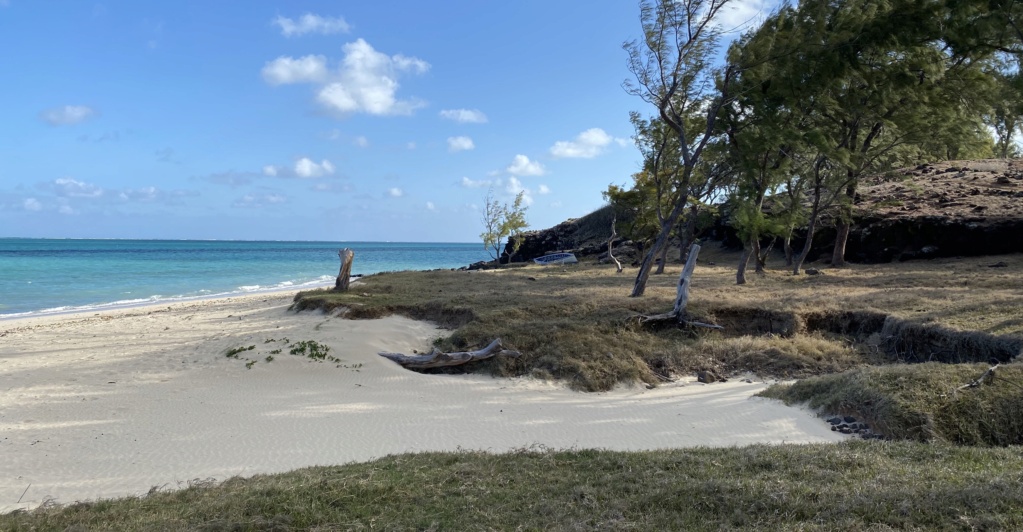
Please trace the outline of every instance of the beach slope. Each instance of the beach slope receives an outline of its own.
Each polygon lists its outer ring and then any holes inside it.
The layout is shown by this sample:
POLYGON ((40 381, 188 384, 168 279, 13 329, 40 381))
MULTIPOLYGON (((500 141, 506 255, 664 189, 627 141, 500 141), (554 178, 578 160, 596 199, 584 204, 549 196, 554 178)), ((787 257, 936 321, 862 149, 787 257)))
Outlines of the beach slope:
POLYGON ((474 449, 498 451, 532 447, 637 450, 681 447, 838 441, 842 438, 810 412, 754 396, 766 383, 672 383, 650 390, 637 387, 602 393, 579 393, 557 384, 529 379, 495 379, 483 376, 424 375, 407 371, 376 354, 380 351, 406 352, 428 349, 432 339, 447 333, 433 325, 395 316, 377 320, 346 320, 314 312, 296 313, 288 310, 292 294, 278 293, 83 314, 0 321, 0 511, 35 507, 50 499, 59 503, 147 493, 151 489, 174 489, 198 481, 286 471, 307 466, 363 461, 396 453, 474 449), (304 342, 306 356, 318 346, 330 346, 324 361, 289 353, 304 342))

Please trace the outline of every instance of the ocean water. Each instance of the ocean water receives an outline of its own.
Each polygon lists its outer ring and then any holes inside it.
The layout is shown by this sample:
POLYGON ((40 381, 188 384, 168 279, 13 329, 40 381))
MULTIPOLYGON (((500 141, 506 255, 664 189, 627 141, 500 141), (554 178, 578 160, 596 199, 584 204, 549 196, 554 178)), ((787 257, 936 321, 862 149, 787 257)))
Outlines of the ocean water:
POLYGON ((456 268, 489 258, 481 244, 435 243, 202 241, 156 240, 85 240, 0 238, 0 319, 30 315, 135 305, 194 298, 226 296, 273 290, 332 285, 341 265, 336 250, 347 246, 355 251, 352 274, 369 274, 387 271, 456 268))

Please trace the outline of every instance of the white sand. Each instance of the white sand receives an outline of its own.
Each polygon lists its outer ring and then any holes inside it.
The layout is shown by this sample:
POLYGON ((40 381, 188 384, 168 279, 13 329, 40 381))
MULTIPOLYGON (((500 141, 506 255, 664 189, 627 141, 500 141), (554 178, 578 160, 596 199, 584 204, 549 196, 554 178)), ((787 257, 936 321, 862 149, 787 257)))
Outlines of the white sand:
POLYGON ((792 442, 833 442, 844 438, 807 411, 751 396, 765 387, 765 383, 673 384, 653 389, 623 389, 607 393, 577 393, 560 386, 527 379, 495 379, 479 376, 418 375, 375 354, 383 350, 408 353, 428 348, 430 340, 446 333, 429 324, 398 317, 368 321, 349 321, 315 313, 287 312, 292 294, 272 294, 84 314, 0 321, 0 511, 34 507, 51 498, 60 503, 146 493, 151 487, 177 488, 191 481, 287 471, 301 467, 363 461, 395 453, 471 449, 502 451, 530 446, 627 450, 792 442), (289 355, 282 339, 315 340, 329 346, 347 368, 289 355), (224 357, 229 348, 256 345, 235 360, 224 357), (284 349, 268 364, 263 358, 274 347, 284 349), (245 358, 259 360, 250 370, 245 368, 245 358))

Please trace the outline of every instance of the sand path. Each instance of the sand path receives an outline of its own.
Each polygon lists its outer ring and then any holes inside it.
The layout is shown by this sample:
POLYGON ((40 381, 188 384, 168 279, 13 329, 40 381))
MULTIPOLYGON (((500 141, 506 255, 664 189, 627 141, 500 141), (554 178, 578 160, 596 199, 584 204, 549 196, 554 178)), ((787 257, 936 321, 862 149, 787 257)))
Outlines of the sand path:
POLYGON ((34 507, 50 499, 60 503, 145 493, 152 487, 177 488, 191 481, 287 471, 301 467, 363 461, 395 453, 465 449, 505 450, 534 446, 634 450, 694 446, 722 446, 764 443, 837 441, 842 438, 810 412, 750 396, 766 387, 766 383, 680 384, 588 394, 529 379, 496 379, 478 376, 437 376, 412 373, 375 354, 381 350, 405 352, 427 348, 431 339, 446 333, 431 325, 398 317, 368 321, 350 321, 313 313, 287 312, 291 294, 274 294, 76 315, 0 321, 0 511, 34 507), (319 362, 288 354, 288 344, 310 339, 330 346, 340 363, 319 362), (256 345, 233 360, 224 356, 227 349, 256 345), (264 358, 279 347, 271 363, 264 358), (257 361, 248 370, 245 359, 257 361))

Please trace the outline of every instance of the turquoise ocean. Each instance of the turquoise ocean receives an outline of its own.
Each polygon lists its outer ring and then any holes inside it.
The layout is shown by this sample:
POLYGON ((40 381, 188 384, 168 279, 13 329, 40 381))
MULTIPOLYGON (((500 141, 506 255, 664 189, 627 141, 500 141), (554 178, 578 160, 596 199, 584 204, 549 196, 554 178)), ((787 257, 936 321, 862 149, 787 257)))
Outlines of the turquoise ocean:
POLYGON ((83 240, 0 238, 0 319, 44 314, 81 311, 193 299, 332 285, 339 269, 338 249, 349 247, 355 251, 352 275, 369 274, 387 271, 457 268, 490 258, 481 244, 441 243, 217 241, 159 240, 83 240))

